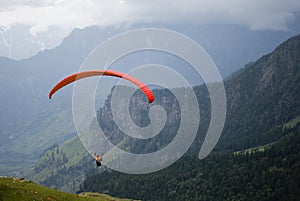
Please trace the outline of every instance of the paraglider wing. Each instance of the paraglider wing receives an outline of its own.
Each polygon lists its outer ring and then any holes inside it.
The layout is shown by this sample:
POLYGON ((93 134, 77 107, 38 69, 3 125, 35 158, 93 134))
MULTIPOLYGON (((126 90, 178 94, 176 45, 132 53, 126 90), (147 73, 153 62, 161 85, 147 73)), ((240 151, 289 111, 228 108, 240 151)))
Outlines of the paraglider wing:
POLYGON ((53 87, 49 93, 49 99, 51 99, 53 94, 60 89, 67 85, 76 81, 87 77, 96 76, 110 76, 122 78, 132 82, 134 84, 139 87, 148 98, 149 103, 152 103, 154 100, 154 96, 151 90, 144 84, 140 81, 126 74, 120 72, 109 70, 88 70, 90 71, 79 72, 71 75, 65 78, 59 82, 53 87))

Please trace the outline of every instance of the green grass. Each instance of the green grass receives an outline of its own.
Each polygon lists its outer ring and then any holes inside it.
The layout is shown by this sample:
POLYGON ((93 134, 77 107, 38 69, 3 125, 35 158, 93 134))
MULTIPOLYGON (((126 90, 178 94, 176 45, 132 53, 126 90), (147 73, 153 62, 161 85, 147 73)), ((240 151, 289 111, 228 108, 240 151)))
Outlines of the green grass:
POLYGON ((283 126, 284 129, 287 129, 295 127, 299 122, 300 124, 300 117, 296 117, 298 118, 295 118, 290 121, 283 126))
POLYGON ((262 152, 269 148, 275 143, 277 142, 273 142, 262 146, 259 146, 243 150, 234 152, 235 155, 242 154, 251 154, 257 152, 262 152))
POLYGON ((91 157, 87 151, 86 151, 78 137, 75 137, 65 142, 60 148, 66 155, 69 160, 67 164, 66 165, 65 163, 66 167, 70 167, 76 164, 84 158, 87 157, 91 157))
POLYGON ((121 199, 102 194, 93 193, 71 194, 59 191, 49 188, 41 186, 33 182, 16 178, 0 178, 0 201, 32 201, 34 200, 39 201, 61 201, 59 200, 68 201, 97 201, 95 200, 102 201, 129 201, 129 199, 121 199))
POLYGON ((45 168, 40 172, 38 174, 34 173, 32 173, 29 171, 26 172, 27 176, 37 182, 40 182, 46 179, 47 176, 51 175, 51 171, 55 171, 55 170, 63 167, 68 168, 73 166, 77 164, 82 160, 87 157, 91 157, 92 158, 84 148, 79 138, 75 137, 68 140, 63 144, 58 147, 60 153, 56 153, 56 149, 54 150, 50 150, 46 151, 44 155, 36 162, 36 165, 39 165, 48 161, 53 151, 54 157, 54 158, 58 159, 58 158, 62 159, 61 152, 63 152, 66 156, 68 158, 68 162, 62 164, 61 166, 53 168, 54 167, 45 168))
MULTIPOLYGON (((243 150, 234 152, 235 155, 240 154, 251 154, 256 152, 260 152, 264 151, 269 148, 277 142, 276 140, 275 142, 269 143, 265 145, 261 146, 259 146, 243 150)), ((291 120, 285 124, 282 125, 283 130, 288 129, 294 128, 296 126, 300 123, 300 117, 296 117, 298 118, 295 118, 291 120)))

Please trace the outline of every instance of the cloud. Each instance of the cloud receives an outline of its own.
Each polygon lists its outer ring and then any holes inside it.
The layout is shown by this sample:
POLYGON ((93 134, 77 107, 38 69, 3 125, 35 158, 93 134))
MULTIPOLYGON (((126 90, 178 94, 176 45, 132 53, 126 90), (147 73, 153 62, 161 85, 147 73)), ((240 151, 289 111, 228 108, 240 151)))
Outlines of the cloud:
POLYGON ((150 1, 142 0, 122 0, 118 1, 80 0, 8 0, 0 2, 0 27, 9 28, 16 24, 22 24, 31 26, 31 33, 34 35, 41 32, 46 32, 50 26, 58 26, 65 31, 69 31, 74 28, 82 28, 93 25, 106 26, 114 26, 144 22, 181 23, 188 23, 207 24, 211 23, 226 24, 236 24, 248 27, 255 30, 287 30, 289 24, 296 20, 295 14, 300 12, 300 5, 299 0, 288 0, 284 1, 280 0, 205 0, 163 0, 154 0, 150 1))

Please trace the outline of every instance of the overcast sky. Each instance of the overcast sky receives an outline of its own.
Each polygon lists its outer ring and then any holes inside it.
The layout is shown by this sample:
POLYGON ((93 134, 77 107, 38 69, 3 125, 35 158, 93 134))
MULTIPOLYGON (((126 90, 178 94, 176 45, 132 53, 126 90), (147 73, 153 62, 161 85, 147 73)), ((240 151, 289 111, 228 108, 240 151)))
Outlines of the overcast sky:
POLYGON ((82 28, 92 25, 98 25, 103 26, 114 25, 131 24, 137 22, 159 22, 176 23, 176 22, 205 24, 214 23, 225 23, 243 25, 255 30, 287 30, 289 23, 295 22, 295 13, 300 13, 300 0, 118 0, 43 0, 0 0, 0 27, 9 29, 13 24, 23 24, 31 26, 31 33, 35 34, 47 31, 49 26, 55 25, 68 32, 74 28, 82 28))

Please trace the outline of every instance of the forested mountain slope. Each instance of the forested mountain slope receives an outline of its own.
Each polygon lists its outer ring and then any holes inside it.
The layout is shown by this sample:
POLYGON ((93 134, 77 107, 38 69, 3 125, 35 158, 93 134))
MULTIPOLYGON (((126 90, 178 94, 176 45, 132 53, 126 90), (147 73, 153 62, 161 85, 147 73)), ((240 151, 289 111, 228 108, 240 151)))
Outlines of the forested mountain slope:
MULTIPOLYGON (((228 101, 228 112, 224 130, 215 153, 203 160, 198 160, 194 151, 187 155, 167 169, 152 174, 136 176, 113 172, 90 177, 84 183, 82 190, 89 190, 99 192, 108 192, 113 195, 125 195, 132 198, 138 197, 144 200, 172 200, 176 199, 184 200, 299 200, 299 186, 300 132, 300 108, 299 104, 300 96, 300 36, 295 36, 282 44, 271 53, 248 65, 225 80, 225 84, 228 101), (247 151, 232 152, 245 149, 247 151)), ((191 148, 196 151, 203 134, 200 126, 197 142, 191 148)), ((195 89, 196 94, 206 95, 204 87, 200 86, 195 89)), ((203 125, 207 124, 209 117, 204 109, 203 125)))
POLYGON ((298 125, 285 131, 285 137, 274 144, 255 148, 240 152, 226 153, 215 152, 203 160, 199 160, 193 156, 187 155, 171 166, 161 171, 155 173, 144 175, 131 175, 108 171, 100 175, 87 177, 82 186, 81 191, 90 191, 106 193, 115 196, 125 196, 133 199, 152 200, 193 200, 197 201, 202 200, 238 200, 236 201, 257 200, 263 201, 272 200, 299 200, 300 196, 300 175, 299 171, 300 167, 300 123, 298 125))

